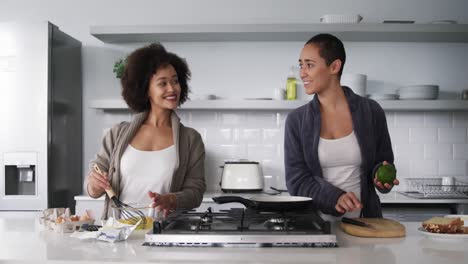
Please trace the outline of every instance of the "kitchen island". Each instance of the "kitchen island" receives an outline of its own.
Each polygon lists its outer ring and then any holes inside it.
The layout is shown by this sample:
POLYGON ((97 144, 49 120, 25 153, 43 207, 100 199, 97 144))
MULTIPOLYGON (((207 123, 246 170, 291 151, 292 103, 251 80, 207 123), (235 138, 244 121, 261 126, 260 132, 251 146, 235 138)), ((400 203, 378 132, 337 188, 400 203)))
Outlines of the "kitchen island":
POLYGON ((142 231, 132 234, 129 240, 123 242, 111 243, 99 241, 85 241, 71 238, 69 234, 62 234, 43 229, 35 218, 27 217, 9 216, 0 218, 0 262, 4 264, 4 260, 32 263, 61 263, 66 262, 89 263, 115 262, 134 263, 232 263, 376 263, 384 264, 389 263, 467 263, 468 257, 468 240, 437 240, 426 237, 416 229, 422 224, 418 222, 404 222, 407 232, 406 238, 382 239, 359 238, 342 233, 340 229, 335 227, 339 248, 233 248, 148 247, 142 246, 144 234, 142 231))

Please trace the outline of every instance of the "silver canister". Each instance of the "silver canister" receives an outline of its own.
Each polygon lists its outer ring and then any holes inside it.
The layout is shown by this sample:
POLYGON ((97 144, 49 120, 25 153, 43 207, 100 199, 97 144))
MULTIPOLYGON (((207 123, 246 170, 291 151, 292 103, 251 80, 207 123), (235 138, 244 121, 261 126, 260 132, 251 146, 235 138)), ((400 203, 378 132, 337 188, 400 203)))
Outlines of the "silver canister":
POLYGON ((461 99, 464 100, 468 100, 468 89, 466 89, 462 91, 461 95, 461 99))

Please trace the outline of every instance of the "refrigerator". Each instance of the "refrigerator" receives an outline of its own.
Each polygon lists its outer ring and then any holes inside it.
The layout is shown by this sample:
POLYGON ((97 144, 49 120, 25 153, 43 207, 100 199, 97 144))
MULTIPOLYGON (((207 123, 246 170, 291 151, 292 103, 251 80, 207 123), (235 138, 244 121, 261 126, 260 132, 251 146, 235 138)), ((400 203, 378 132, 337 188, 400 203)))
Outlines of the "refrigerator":
POLYGON ((82 193, 82 68, 81 59, 81 42, 63 32, 56 26, 49 22, 29 22, 0 22, 0 211, 38 211, 46 208, 69 207, 73 210, 74 204, 74 196, 82 193))

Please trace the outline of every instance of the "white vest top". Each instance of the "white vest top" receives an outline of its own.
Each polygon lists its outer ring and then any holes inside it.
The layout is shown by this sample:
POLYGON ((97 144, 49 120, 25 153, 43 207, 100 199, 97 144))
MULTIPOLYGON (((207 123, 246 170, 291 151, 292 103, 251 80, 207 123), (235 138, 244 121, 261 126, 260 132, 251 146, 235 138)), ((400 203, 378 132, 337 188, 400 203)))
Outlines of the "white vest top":
MULTIPOLYGON (((318 148, 318 155, 323 174, 324 179, 328 182, 346 192, 352 192, 355 194, 359 201, 361 201, 361 189, 360 185, 361 181, 360 177, 362 172, 361 167, 362 159, 359 145, 354 131, 352 133, 342 138, 336 139, 326 139, 320 138, 318 148)), ((360 210, 356 210, 352 212, 348 212, 343 216, 350 217, 359 217, 360 213, 360 210)), ((322 214, 326 219, 324 220, 337 220, 338 218, 322 214)))
POLYGON ((152 202, 148 195, 148 191, 157 192, 163 194, 170 192, 170 189, 176 161, 176 151, 174 145, 164 149, 156 151, 142 151, 135 148, 129 144, 122 156, 120 165, 121 173, 120 185, 121 189, 120 196, 120 200, 125 203, 137 203, 149 205, 152 202))

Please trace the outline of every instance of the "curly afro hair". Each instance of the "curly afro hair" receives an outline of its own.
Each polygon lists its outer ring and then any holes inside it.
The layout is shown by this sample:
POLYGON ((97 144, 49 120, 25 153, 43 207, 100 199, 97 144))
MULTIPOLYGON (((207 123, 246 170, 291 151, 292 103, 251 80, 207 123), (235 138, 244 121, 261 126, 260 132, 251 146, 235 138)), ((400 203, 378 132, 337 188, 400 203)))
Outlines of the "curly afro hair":
POLYGON ((134 51, 127 57, 127 61, 123 75, 121 79, 122 91, 123 98, 132 111, 139 113, 150 110, 150 103, 148 95, 149 85, 152 76, 156 73, 158 69, 163 68, 169 65, 173 66, 177 74, 181 90, 179 105, 183 104, 188 98, 189 89, 188 84, 191 74, 186 61, 175 54, 167 51, 160 43, 154 43, 138 49, 134 51))

